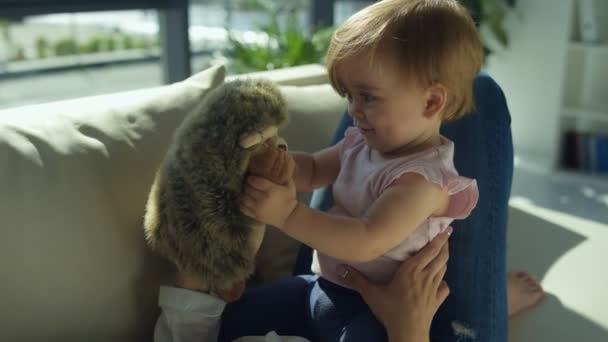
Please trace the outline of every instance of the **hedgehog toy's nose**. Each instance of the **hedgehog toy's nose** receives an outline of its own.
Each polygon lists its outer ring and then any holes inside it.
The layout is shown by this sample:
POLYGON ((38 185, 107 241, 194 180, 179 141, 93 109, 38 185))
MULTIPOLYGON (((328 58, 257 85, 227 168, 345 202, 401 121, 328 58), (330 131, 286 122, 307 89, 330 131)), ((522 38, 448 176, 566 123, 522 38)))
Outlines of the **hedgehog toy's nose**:
POLYGON ((283 138, 279 138, 277 143, 277 147, 282 150, 286 151, 288 150, 288 146, 286 142, 283 138))

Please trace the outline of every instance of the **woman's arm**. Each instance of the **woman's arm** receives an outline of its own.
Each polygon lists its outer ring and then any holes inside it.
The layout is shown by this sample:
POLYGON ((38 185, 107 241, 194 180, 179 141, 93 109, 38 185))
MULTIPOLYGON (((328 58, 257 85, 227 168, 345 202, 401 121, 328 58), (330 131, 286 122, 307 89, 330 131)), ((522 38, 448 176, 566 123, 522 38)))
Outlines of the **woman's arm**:
POLYGON ((307 192, 324 186, 333 183, 337 177, 340 165, 339 156, 341 142, 334 146, 324 149, 313 154, 298 152, 291 153, 297 166, 295 177, 295 184, 297 192, 307 192))
POLYGON ((250 178, 249 183, 241 200, 241 210, 247 215, 259 221, 273 225, 292 237, 326 254, 346 261, 361 262, 373 260, 386 252, 408 237, 425 219, 444 207, 447 200, 447 191, 428 181, 418 174, 411 173, 401 177, 399 181, 384 192, 371 207, 367 219, 359 219, 337 216, 317 211, 297 202, 291 185, 282 186, 261 178, 250 178))
POLYGON ((390 342, 429 342, 429 333, 432 320, 439 307, 449 294, 449 288, 443 279, 447 268, 447 262, 449 257, 448 238, 452 231, 450 226, 446 232, 439 235, 428 245, 415 255, 403 262, 391 281, 385 285, 379 285, 371 283, 355 269, 344 266, 339 266, 337 272, 342 275, 343 282, 360 293, 378 320, 385 326, 390 342))

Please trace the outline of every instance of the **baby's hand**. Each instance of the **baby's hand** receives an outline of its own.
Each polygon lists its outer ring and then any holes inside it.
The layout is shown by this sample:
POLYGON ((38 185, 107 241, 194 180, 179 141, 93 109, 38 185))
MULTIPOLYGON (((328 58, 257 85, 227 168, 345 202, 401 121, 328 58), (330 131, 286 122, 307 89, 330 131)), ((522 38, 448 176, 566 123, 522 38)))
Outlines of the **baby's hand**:
POLYGON ((249 162, 248 172, 253 175, 266 178, 277 184, 288 184, 289 179, 293 178, 295 167, 295 162, 286 150, 272 146, 268 146, 262 151, 252 156, 249 162))
POLYGON ((240 198, 240 207, 242 212, 246 215, 254 219, 263 223, 272 225, 280 229, 282 229, 289 216, 297 206, 296 191, 293 179, 289 179, 286 185, 280 185, 263 178, 253 176, 249 176, 243 192, 240 198))

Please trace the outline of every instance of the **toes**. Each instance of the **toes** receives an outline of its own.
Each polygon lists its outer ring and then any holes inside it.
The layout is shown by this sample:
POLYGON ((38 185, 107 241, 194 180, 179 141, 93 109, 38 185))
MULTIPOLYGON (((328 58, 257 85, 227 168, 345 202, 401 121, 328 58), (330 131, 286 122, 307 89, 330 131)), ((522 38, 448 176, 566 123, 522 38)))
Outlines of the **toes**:
POLYGON ((541 287, 541 286, 538 280, 531 276, 529 276, 526 278, 526 282, 529 288, 531 288, 536 289, 541 287))
POLYGON ((521 279, 528 281, 526 282, 535 281, 535 279, 532 275, 527 272, 518 272, 517 275, 518 278, 521 279))
POLYGON ((542 287, 539 281, 533 276, 529 273, 524 271, 520 271, 515 273, 511 273, 512 285, 519 289, 523 292, 535 293, 540 292, 542 293, 543 291, 542 287))
POLYGON ((530 277, 525 279, 526 283, 529 287, 533 287, 537 285, 538 285, 538 283, 535 279, 530 277))
POLYGON ((517 278, 523 281, 525 281, 526 284, 530 286, 535 286, 539 285, 539 283, 537 279, 533 276, 530 274, 526 272, 518 272, 516 275, 517 278))
POLYGON ((532 284, 534 285, 530 285, 527 289, 527 293, 528 292, 530 296, 534 298, 534 302, 536 302, 540 300, 544 295, 544 291, 541 285, 539 284, 532 284))

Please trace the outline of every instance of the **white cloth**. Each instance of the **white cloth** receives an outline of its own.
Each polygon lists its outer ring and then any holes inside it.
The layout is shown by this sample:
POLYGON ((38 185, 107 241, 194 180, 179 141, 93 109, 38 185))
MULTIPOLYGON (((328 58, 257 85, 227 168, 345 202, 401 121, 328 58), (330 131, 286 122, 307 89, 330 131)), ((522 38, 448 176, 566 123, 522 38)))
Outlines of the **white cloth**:
MULTIPOLYGON (((226 302, 214 295, 168 286, 161 286, 159 296, 159 305, 162 310, 155 327, 154 336, 154 342, 216 342, 219 332, 221 315, 225 307, 226 302)), ((309 342, 305 338, 297 337, 282 337, 271 331, 265 337, 240 337, 233 342, 309 342)))

